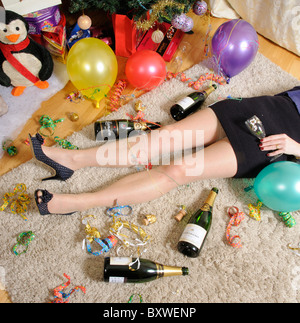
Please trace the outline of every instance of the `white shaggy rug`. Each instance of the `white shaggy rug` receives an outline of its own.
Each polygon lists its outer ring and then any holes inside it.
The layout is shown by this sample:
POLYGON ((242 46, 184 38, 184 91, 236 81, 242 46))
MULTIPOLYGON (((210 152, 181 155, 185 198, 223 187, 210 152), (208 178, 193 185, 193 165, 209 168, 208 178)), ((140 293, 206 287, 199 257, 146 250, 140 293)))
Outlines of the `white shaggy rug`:
MULTIPOLYGON (((152 238, 143 257, 166 265, 185 266, 189 268, 190 275, 182 277, 165 277, 152 282, 140 284, 113 284, 103 282, 103 264, 105 256, 116 256, 120 243, 108 253, 97 257, 89 254, 82 247, 82 242, 85 237, 84 226, 80 220, 86 215, 96 215, 91 221, 91 225, 98 228, 103 238, 107 236, 111 221, 105 212, 106 208, 97 208, 69 216, 40 216, 34 202, 33 195, 36 188, 45 188, 53 192, 76 193, 97 190, 135 170, 98 168, 83 169, 76 172, 66 183, 54 182, 41 182, 40 179, 48 175, 48 171, 32 159, 0 178, 0 196, 12 191, 16 183, 25 183, 32 200, 27 213, 28 221, 7 211, 0 212, 0 279, 14 302, 44 303, 53 300, 53 289, 67 281, 63 276, 64 272, 71 277, 71 285, 64 292, 77 285, 86 286, 86 295, 81 290, 71 295, 70 302, 127 303, 131 294, 140 293, 145 303, 211 303, 222 302, 226 303, 241 302, 300 302, 300 257, 288 247, 288 243, 298 247, 300 240, 300 223, 299 212, 293 213, 298 223, 294 228, 287 228, 278 216, 269 209, 262 209, 262 221, 258 222, 248 216, 248 203, 256 203, 256 198, 253 191, 246 193, 243 188, 253 184, 253 180, 231 179, 219 179, 202 181, 178 188, 152 202, 133 206, 133 213, 126 219, 135 224, 142 225, 141 220, 145 214, 155 214, 158 222, 143 228, 152 238), (178 211, 178 205, 186 205, 189 210, 194 211, 202 204, 210 189, 215 186, 221 189, 214 207, 212 228, 199 257, 194 259, 186 258, 176 250, 176 246, 184 226, 184 222, 178 223, 173 218, 178 211), (236 249, 227 244, 225 233, 229 220, 227 208, 234 205, 247 214, 240 226, 232 228, 232 234, 238 234, 241 238, 243 248, 236 249), (14 255, 12 249, 19 234, 25 231, 33 231, 36 237, 30 244, 27 253, 19 256, 14 255)), ((229 85, 222 86, 208 98, 207 105, 221 98, 231 97, 248 97, 267 94, 272 95, 297 85, 299 81, 280 69, 259 53, 251 66, 230 81, 229 85)), ((187 85, 174 78, 141 98, 146 107, 146 118, 166 124, 173 122, 169 114, 169 109, 177 98, 192 91, 187 85)), ((96 145, 93 136, 93 124, 68 138, 72 143, 82 148, 96 145)), ((210 71, 208 61, 198 64, 187 71, 187 76, 197 78, 202 74, 210 71)), ((113 119, 126 117, 126 112, 133 114, 133 102, 105 118, 113 119)), ((120 255, 128 256, 134 251, 121 248, 120 255)))

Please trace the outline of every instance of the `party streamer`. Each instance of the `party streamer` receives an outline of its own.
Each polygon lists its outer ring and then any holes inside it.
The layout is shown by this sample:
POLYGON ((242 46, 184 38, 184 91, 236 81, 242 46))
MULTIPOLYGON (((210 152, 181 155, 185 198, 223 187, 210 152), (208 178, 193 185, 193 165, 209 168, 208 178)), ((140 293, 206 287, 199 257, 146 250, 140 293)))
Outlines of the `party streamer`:
POLYGON ((228 214, 231 218, 229 223, 227 227, 226 233, 226 237, 228 242, 232 247, 237 248, 241 248, 242 246, 240 239, 241 238, 237 235, 231 237, 230 234, 231 230, 233 226, 238 226, 244 220, 245 216, 246 215, 242 212, 240 212, 238 208, 234 206, 232 206, 232 207, 228 209, 228 214), (238 239, 237 243, 233 241, 236 239, 238 239))
POLYGON ((63 293, 62 290, 63 290, 70 285, 71 281, 71 278, 67 275, 64 272, 64 277, 68 280, 67 282, 61 285, 54 289, 54 300, 49 303, 69 303, 69 299, 72 294, 76 291, 81 290, 85 295, 86 291, 86 288, 82 286, 77 286, 69 291, 69 293, 63 293))

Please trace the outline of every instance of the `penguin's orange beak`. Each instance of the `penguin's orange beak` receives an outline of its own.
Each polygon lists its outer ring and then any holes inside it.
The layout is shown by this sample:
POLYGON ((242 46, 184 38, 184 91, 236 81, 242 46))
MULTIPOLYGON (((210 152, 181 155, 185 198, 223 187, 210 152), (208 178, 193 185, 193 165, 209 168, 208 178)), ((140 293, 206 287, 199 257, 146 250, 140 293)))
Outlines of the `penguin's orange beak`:
POLYGON ((13 34, 5 37, 11 42, 14 43, 19 39, 20 35, 18 34, 13 34))

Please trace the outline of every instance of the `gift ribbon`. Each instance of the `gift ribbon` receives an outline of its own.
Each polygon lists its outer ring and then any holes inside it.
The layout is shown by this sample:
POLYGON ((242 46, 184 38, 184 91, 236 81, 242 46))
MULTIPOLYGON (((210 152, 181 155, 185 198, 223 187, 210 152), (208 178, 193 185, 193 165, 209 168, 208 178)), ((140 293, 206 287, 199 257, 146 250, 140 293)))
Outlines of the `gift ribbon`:
POLYGON ((136 225, 128 222, 129 221, 123 221, 119 219, 117 221, 115 217, 113 217, 113 223, 111 227, 109 233, 118 238, 126 247, 132 246, 137 248, 138 257, 137 257, 135 261, 129 264, 129 269, 133 271, 138 270, 140 266, 140 263, 139 258, 145 250, 143 251, 140 250, 140 247, 144 246, 148 243, 151 238, 143 229, 136 225), (130 241, 129 237, 126 235, 121 233, 122 228, 126 228, 130 230, 131 230, 139 236, 139 238, 132 239, 130 239, 134 241, 130 241), (137 268, 133 270, 132 265, 137 262, 138 263, 137 268))
POLYGON ((57 125, 57 123, 64 121, 64 119, 63 118, 55 120, 55 121, 50 117, 47 115, 42 115, 39 121, 39 122, 41 125, 39 132, 42 136, 47 137, 52 136, 54 133, 55 129, 57 125), (52 130, 51 134, 48 136, 42 133, 41 130, 47 128, 51 128, 52 130))
POLYGON ((290 212, 279 212, 278 214, 282 219, 285 225, 290 228, 294 227, 296 225, 296 221, 295 219, 290 212))
POLYGON ((110 102, 111 111, 117 111, 120 105, 120 100, 122 96, 122 94, 125 89, 127 85, 126 81, 124 80, 120 80, 115 84, 113 93, 112 94, 109 98, 110 102))
POLYGON ((113 216, 127 216, 131 215, 132 211, 132 207, 128 205, 121 206, 117 205, 117 206, 109 208, 106 210, 106 214, 112 217, 113 216), (122 210, 127 210, 124 214, 122 210))
POLYGON ((188 78, 185 73, 181 72, 177 73, 167 72, 166 79, 167 80, 171 80, 171 79, 179 77, 181 82, 186 83, 184 82, 189 82, 188 85, 190 87, 197 91, 198 90, 203 86, 206 81, 215 82, 219 84, 219 85, 223 85, 227 83, 225 79, 222 76, 216 75, 212 73, 206 73, 200 76, 195 82, 190 80, 192 78, 188 78))
POLYGON ((17 244, 13 247, 13 251, 16 256, 26 253, 30 243, 35 237, 35 234, 31 231, 27 231, 29 232, 24 232, 20 234, 19 235, 17 238, 17 244), (25 246, 25 249, 21 252, 17 252, 17 249, 20 245, 25 246))
POLYGON ((11 201, 10 209, 13 214, 18 214, 27 222, 27 218, 22 214, 26 212, 28 207, 27 207, 30 202, 30 200, 29 195, 25 193, 27 188, 25 184, 21 183, 17 184, 12 193, 5 193, 5 194, 2 199, 4 204, 0 207, 0 211, 4 211, 11 201), (17 198, 13 201, 14 197, 16 197, 17 195, 17 198))
POLYGON ((58 143, 63 149, 76 150, 80 149, 77 146, 73 145, 68 141, 65 139, 61 139, 57 136, 55 136, 54 139, 54 141, 58 143))
POLYGON ((226 237, 228 242, 232 247, 237 248, 241 248, 242 246, 240 239, 241 238, 237 235, 233 236, 230 236, 231 229, 233 226, 237 226, 240 225, 240 224, 245 217, 245 215, 242 211, 241 213, 238 208, 234 206, 233 206, 228 209, 228 214, 231 218, 229 223, 227 227, 226 233, 226 237), (236 242, 233 241, 237 239, 239 240, 236 242))
POLYGON ((5 141, 4 141, 2 145, 2 149, 7 152, 10 156, 15 156, 18 152, 17 148, 14 146, 13 145, 9 146, 13 141, 10 139, 5 141))
POLYGON ((104 239, 100 239, 101 235, 97 228, 91 226, 87 220, 84 218, 91 217, 95 218, 95 216, 91 215, 87 215, 89 216, 84 217, 82 221, 82 223, 86 225, 85 230, 85 231, 87 235, 85 239, 83 241, 83 249, 86 241, 86 247, 88 252, 94 256, 98 256, 104 253, 104 252, 108 252, 111 249, 116 245, 118 240, 115 236, 110 236, 104 239), (101 250, 96 252, 92 252, 92 248, 91 245, 94 241, 95 242, 102 248, 101 250))
POLYGON ((249 215, 252 219, 253 218, 258 221, 261 221, 261 210, 260 210, 263 204, 261 201, 257 201, 257 205, 256 206, 252 204, 248 204, 249 211, 249 215))
POLYGON ((112 235, 104 239, 95 238, 93 241, 97 243, 102 249, 100 251, 92 252, 91 243, 87 242, 87 251, 91 254, 95 256, 98 256, 103 254, 104 253, 108 252, 116 245, 118 240, 117 239, 115 236, 112 235))
POLYGON ((294 252, 297 256, 300 256, 300 244, 299 242, 299 247, 297 248, 291 246, 291 244, 288 244, 288 248, 294 252))
POLYGON ((54 300, 49 303, 68 303, 69 301, 69 297, 76 291, 81 290, 85 295, 86 291, 86 288, 82 286, 77 286, 74 288, 68 293, 63 293, 62 290, 69 286, 71 282, 71 280, 69 276, 64 273, 64 277, 68 280, 67 282, 61 285, 54 289, 54 300))
POLYGON ((129 299, 128 302, 128 303, 132 303, 135 297, 137 297, 139 301, 139 303, 143 303, 143 300, 141 294, 132 294, 129 299))
MULTIPOLYGON (((100 238, 101 236, 101 235, 97 228, 91 226, 88 221, 84 220, 84 217, 82 223, 86 225, 85 229, 86 235, 87 233, 86 239, 91 243, 96 238, 100 238)), ((90 215, 86 217, 91 217, 95 218, 94 216, 90 215)))

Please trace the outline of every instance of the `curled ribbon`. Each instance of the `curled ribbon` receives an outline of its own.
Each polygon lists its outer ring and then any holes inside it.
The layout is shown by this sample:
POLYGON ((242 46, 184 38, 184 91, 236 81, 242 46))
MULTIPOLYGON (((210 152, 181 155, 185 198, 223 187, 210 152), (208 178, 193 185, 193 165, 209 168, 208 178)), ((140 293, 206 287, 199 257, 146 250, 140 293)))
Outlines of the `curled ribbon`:
POLYGON ((62 118, 54 121, 52 118, 47 115, 42 115, 39 121, 39 122, 41 125, 39 132, 42 136, 47 137, 52 136, 54 134, 55 128, 57 123, 64 121, 64 119, 62 118), (47 128, 51 128, 52 130, 51 134, 48 136, 42 133, 41 129, 45 129, 47 128))
POLYGON ((29 232, 24 232, 20 234, 19 235, 17 239, 17 244, 13 247, 13 251, 16 256, 26 253, 30 243, 35 237, 34 233, 31 231, 27 231, 29 232), (20 245, 25 246, 25 249, 21 252, 17 252, 17 249, 20 245))
POLYGON ((112 94, 109 98, 110 102, 109 106, 111 107, 111 111, 116 111, 119 109, 120 105, 120 100, 123 92, 127 86, 127 84, 125 80, 120 80, 115 84, 113 93, 112 94))
POLYGON ((151 238, 143 229, 138 226, 127 221, 118 220, 117 221, 115 217, 113 217, 113 224, 110 229, 110 234, 111 234, 116 237, 127 247, 128 247, 132 246, 137 248, 138 256, 136 260, 130 264, 129 265, 129 269, 133 271, 138 270, 140 265, 139 257, 140 257, 142 253, 140 249, 140 247, 144 246, 148 243, 151 238), (135 238, 135 240, 130 239, 127 235, 121 233, 121 229, 126 228, 130 230, 131 230, 139 236, 139 238, 135 238), (137 262, 139 264, 138 265, 136 269, 134 269, 130 266, 137 262))
POLYGON ((22 214, 26 212, 28 207, 27 207, 30 202, 30 200, 29 195, 25 193, 27 188, 25 184, 21 183, 17 184, 12 193, 5 193, 5 194, 2 199, 4 204, 0 207, 0 211, 4 211, 11 201, 10 209, 13 214, 18 214, 27 222, 27 218, 22 214), (16 195, 17 197, 13 202, 13 200, 16 195), (20 193, 19 195, 17 194, 20 193))
POLYGON ((132 214, 132 207, 128 205, 121 206, 117 205, 117 206, 109 208, 106 210, 106 214, 110 216, 128 216, 132 214), (124 214, 122 210, 126 210, 124 214))
POLYGON ((289 212, 279 212, 278 214, 282 219, 285 225, 290 228, 294 227, 296 225, 296 221, 292 214, 289 212))
POLYGON ((96 218, 92 215, 89 215, 84 218, 83 217, 82 223, 86 225, 85 229, 86 235, 87 233, 86 239, 82 242, 86 241, 86 245, 87 251, 91 254, 95 256, 99 256, 105 252, 107 252, 115 246, 117 242, 117 238, 113 236, 110 236, 105 239, 100 240, 101 236, 101 235, 97 228, 91 226, 87 220, 84 219, 87 217, 91 217, 96 218), (91 246, 93 242, 95 242, 102 248, 101 250, 96 252, 92 252, 92 248, 91 246))
POLYGON ((82 223, 86 225, 85 229, 86 235, 87 233, 86 239, 91 243, 96 238, 100 238, 101 236, 101 235, 97 228, 91 226, 87 220, 84 218, 91 217, 95 218, 95 216, 91 215, 87 215, 89 216, 84 217, 82 221, 82 223))
POLYGON ((300 244, 299 242, 299 247, 297 248, 291 246, 291 244, 288 244, 288 248, 294 252, 297 256, 300 256, 300 244))
POLYGON ((257 205, 256 206, 252 204, 248 204, 249 211, 249 215, 252 219, 253 218, 258 221, 261 221, 261 210, 260 210, 263 204, 261 201, 257 201, 257 205))
POLYGON ((87 251, 91 254, 95 256, 98 256, 103 254, 104 253, 108 252, 116 245, 118 240, 117 239, 115 236, 112 235, 104 239, 95 238, 94 241, 102 248, 100 251, 92 252, 91 245, 92 244, 87 243, 87 251))
POLYGON ((191 81, 191 78, 187 78, 185 74, 186 73, 179 72, 181 73, 177 73, 167 72, 166 79, 169 80, 179 77, 181 82, 189 82, 188 86, 193 88, 195 90, 199 90, 203 85, 206 81, 215 82, 219 84, 219 85, 223 85, 226 84, 226 80, 221 76, 210 73, 204 73, 206 74, 200 76, 195 82, 191 81))
POLYGON ((151 237, 140 227, 127 221, 117 220, 114 216, 113 220, 113 224, 110 229, 110 233, 115 236, 119 238, 126 246, 137 246, 144 245, 149 241, 151 237), (141 238, 139 239, 135 239, 136 243, 131 242, 128 240, 128 236, 120 233, 123 228, 126 228, 133 231, 135 233, 141 238))
POLYGON ((133 303, 134 298, 138 298, 139 302, 139 303, 143 303, 143 300, 141 294, 132 294, 129 299, 128 302, 129 303, 133 303))
POLYGON ((74 150, 78 150, 79 148, 77 146, 73 145, 68 141, 66 139, 62 139, 57 136, 55 136, 54 139, 55 143, 56 142, 64 149, 74 150))
POLYGON ((67 282, 61 285, 54 289, 54 300, 49 303, 68 303, 69 301, 69 297, 76 291, 81 290, 85 295, 86 291, 86 288, 82 286, 77 286, 74 288, 68 293, 63 293, 62 290, 69 286, 71 282, 71 280, 69 276, 64 273, 64 277, 68 280, 67 282))
POLYGON ((239 212, 239 210, 237 207, 233 206, 228 209, 228 214, 231 218, 229 223, 227 227, 226 233, 226 237, 228 242, 232 247, 237 248, 241 248, 242 246, 240 239, 241 238, 237 235, 233 236, 230 236, 230 233, 232 226, 236 226, 240 225, 240 224, 245 217, 245 215, 243 212, 239 212), (238 239, 237 243, 233 241, 236 239, 238 239))

